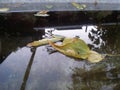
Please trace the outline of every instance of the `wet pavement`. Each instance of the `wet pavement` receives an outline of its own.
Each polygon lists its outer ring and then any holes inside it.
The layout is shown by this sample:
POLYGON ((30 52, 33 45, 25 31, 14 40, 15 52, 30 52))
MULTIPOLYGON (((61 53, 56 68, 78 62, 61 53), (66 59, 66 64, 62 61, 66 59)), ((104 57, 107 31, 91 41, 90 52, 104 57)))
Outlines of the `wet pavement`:
POLYGON ((53 11, 89 11, 104 10, 102 11, 107 10, 120 10, 120 1, 116 0, 112 1, 106 0, 105 1, 101 0, 76 0, 72 1, 74 0, 18 0, 20 1, 16 0, 1 0, 0 3, 0 9, 5 8, 9 9, 8 10, 4 12, 3 10, 3 13, 18 12, 32 12, 44 10, 53 11), (74 2, 78 4, 77 6, 74 6, 72 3, 74 2), (82 5, 86 6, 84 7, 86 8, 78 8, 82 6, 82 5))

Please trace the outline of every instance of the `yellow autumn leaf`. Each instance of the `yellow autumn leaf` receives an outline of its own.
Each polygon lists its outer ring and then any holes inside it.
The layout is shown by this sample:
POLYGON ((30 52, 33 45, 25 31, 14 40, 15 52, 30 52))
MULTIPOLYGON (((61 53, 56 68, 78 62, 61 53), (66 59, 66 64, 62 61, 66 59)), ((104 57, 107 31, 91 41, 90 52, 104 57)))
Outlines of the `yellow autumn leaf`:
POLYGON ((36 16, 41 17, 45 17, 49 16, 48 11, 47 10, 44 10, 40 11, 33 15, 36 16))
POLYGON ((10 8, 0 8, 0 12, 7 12, 9 9, 10 8))
POLYGON ((102 60, 103 60, 103 59, 102 55, 94 51, 90 50, 86 43, 82 40, 78 38, 74 37, 76 38, 65 38, 62 44, 60 45, 58 45, 54 43, 51 41, 49 41, 49 44, 54 48, 60 52, 66 55, 74 58, 85 59, 93 63, 98 62, 102 60))
POLYGON ((49 44, 48 41, 49 40, 53 42, 56 42, 64 39, 64 36, 54 35, 53 34, 52 38, 47 38, 36 41, 34 41, 32 42, 27 44, 28 47, 37 47, 43 45, 49 44))
POLYGON ((71 4, 78 9, 81 10, 86 8, 86 5, 85 4, 81 4, 74 2, 71 3, 71 4))
POLYGON ((93 63, 99 62, 104 59, 104 56, 96 52, 91 50, 89 56, 88 57, 88 61, 92 62, 93 63))
POLYGON ((49 42, 50 45, 60 52, 68 56, 76 58, 87 59, 87 58, 89 54, 90 49, 89 48, 85 43, 83 40, 76 38, 65 38, 63 42, 63 44, 59 45, 56 44, 50 41, 49 42))

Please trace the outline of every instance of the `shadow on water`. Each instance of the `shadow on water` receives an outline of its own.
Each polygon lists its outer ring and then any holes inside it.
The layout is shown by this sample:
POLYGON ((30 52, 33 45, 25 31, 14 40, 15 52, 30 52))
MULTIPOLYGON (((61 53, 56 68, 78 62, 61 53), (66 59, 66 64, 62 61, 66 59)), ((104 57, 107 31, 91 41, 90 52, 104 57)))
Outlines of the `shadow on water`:
POLYGON ((63 35, 67 37, 73 37, 77 36, 84 40, 88 44, 91 49, 96 51, 102 54, 120 54, 120 25, 119 23, 120 19, 119 12, 107 11, 109 12, 54 12, 50 13, 51 17, 43 18, 37 18, 33 17, 33 13, 26 14, 10 14, 6 16, 0 15, 0 19, 4 22, 0 22, 0 75, 1 73, 0 80, 0 89, 3 90, 17 90, 74 90, 119 90, 120 86, 120 70, 119 72, 120 64, 119 66, 120 61, 120 57, 107 57, 101 62, 92 64, 85 60, 76 60, 72 58, 67 57, 57 52, 50 54, 47 50, 50 46, 41 46, 31 50, 31 48, 26 48, 26 44, 32 41, 41 39, 47 30, 48 32, 48 27, 54 28, 52 33, 55 34, 63 35), (80 25, 79 27, 73 28, 74 24, 76 26, 80 25))

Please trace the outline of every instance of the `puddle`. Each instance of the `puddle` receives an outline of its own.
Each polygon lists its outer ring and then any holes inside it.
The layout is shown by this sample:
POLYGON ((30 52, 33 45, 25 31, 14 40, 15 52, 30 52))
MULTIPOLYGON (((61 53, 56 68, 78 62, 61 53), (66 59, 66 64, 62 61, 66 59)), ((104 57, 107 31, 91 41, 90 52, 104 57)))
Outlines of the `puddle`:
MULTIPOLYGON (((119 66, 120 61, 120 57, 107 57, 102 61, 98 63, 91 63, 86 60, 79 60, 72 58, 66 56, 58 52, 55 52, 51 54, 49 50, 51 49, 49 45, 47 45, 35 48, 30 48, 26 47, 26 44, 32 41, 40 39, 49 29, 47 28, 46 27, 45 31, 46 32, 42 31, 42 35, 38 34, 38 32, 33 34, 28 35, 28 33, 23 35, 21 35, 20 31, 18 34, 14 33, 9 33, 6 29, 6 32, 0 36, 0 53, 1 57, 0 62, 0 89, 3 90, 57 90, 109 90, 116 90, 120 88, 120 70, 119 72, 120 64, 119 66)), ((108 53, 111 54, 119 54, 120 52, 120 26, 119 24, 109 25, 102 25, 95 24, 91 25, 81 25, 81 28, 64 30, 57 30, 58 27, 53 29, 52 33, 55 34, 63 35, 69 37, 73 37, 77 36, 84 40, 89 46, 91 49, 96 51, 102 54, 108 53)), ((1 31, 2 29, 4 27, 1 27, 1 31)))

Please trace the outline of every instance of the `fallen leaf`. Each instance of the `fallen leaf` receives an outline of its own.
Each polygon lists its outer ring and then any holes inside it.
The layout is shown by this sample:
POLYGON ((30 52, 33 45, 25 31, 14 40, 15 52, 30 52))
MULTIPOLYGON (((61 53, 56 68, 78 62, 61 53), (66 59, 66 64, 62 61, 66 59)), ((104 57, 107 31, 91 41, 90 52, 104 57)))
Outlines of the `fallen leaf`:
POLYGON ((86 5, 85 4, 81 4, 74 2, 70 3, 75 7, 80 10, 82 10, 86 8, 86 5))
POLYGON ((50 45, 60 52, 68 56, 76 58, 87 59, 88 56, 90 51, 89 47, 87 46, 83 40, 76 38, 65 38, 62 44, 60 45, 58 45, 50 41, 49 42, 50 45))
POLYGON ((89 56, 88 57, 88 61, 92 62, 93 63, 99 62, 104 59, 104 56, 96 52, 91 50, 89 56))
POLYGON ((0 8, 0 12, 7 12, 9 9, 10 8, 0 8))
POLYGON ((56 42, 64 39, 64 37, 63 36, 53 35, 53 37, 51 38, 47 38, 36 41, 34 41, 30 43, 27 44, 28 47, 36 47, 44 45, 49 44, 48 41, 48 40, 54 42, 56 42))
POLYGON ((75 37, 76 38, 65 38, 62 44, 60 45, 58 45, 54 43, 51 41, 49 41, 49 44, 54 48, 60 52, 68 56, 81 59, 86 59, 91 62, 93 63, 98 62, 102 60, 103 60, 103 59, 102 55, 94 51, 91 51, 87 45, 84 41, 80 39, 75 37))
POLYGON ((49 16, 48 11, 47 10, 43 10, 41 11, 40 11, 35 14, 34 15, 34 16, 45 17, 49 16))

